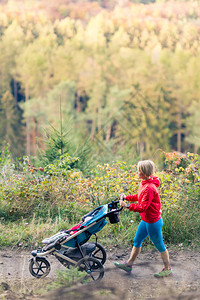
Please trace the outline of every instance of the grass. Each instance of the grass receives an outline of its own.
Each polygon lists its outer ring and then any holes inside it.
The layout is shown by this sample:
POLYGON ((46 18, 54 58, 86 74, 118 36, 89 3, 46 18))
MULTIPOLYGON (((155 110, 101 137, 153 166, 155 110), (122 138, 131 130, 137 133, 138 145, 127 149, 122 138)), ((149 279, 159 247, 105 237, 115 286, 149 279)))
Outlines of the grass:
POLYGON ((184 246, 191 246, 192 248, 196 248, 200 247, 200 224, 199 220, 200 210, 200 199, 199 188, 192 187, 194 188, 188 190, 184 193, 179 195, 179 199, 178 206, 174 208, 164 212, 163 217, 164 223, 163 230, 166 241, 172 244, 181 244, 184 246))
POLYGON ((67 229, 70 225, 68 224, 68 220, 64 219, 56 218, 55 220, 48 218, 45 222, 41 219, 37 219, 34 217, 29 221, 23 219, 17 223, 13 222, 7 223, 0 223, 1 236, 0 237, 0 245, 3 247, 21 247, 23 248, 35 246, 40 246, 41 242, 44 238, 52 235, 62 229, 67 229))
POLYGON ((52 289, 58 288, 63 286, 68 287, 74 285, 78 283, 85 283, 89 282, 85 279, 85 272, 82 272, 77 269, 79 268, 70 267, 68 268, 60 271, 56 271, 56 280, 55 278, 54 282, 47 286, 47 289, 48 291, 52 289))
MULTIPOLYGON (((54 220, 49 217, 46 221, 34 217, 30 220, 22 219, 18 222, 0 223, 1 236, 0 237, 0 245, 3 247, 21 247, 23 248, 38 247, 42 245, 41 242, 44 238, 49 237, 57 232, 62 229, 68 229, 75 225, 74 223, 69 223, 68 218, 59 217, 54 220)), ((116 224, 110 224, 109 219, 106 226, 102 230, 98 232, 98 241, 106 246, 117 246, 132 245, 132 241, 137 227, 137 222, 133 220, 133 216, 134 215, 122 212, 120 216, 120 222, 116 224)), ((95 235, 90 239, 95 241, 95 235)))
MULTIPOLYGON (((7 247, 16 248, 16 247, 32 249, 43 246, 41 242, 44 238, 50 237, 62 229, 69 229, 75 224, 69 222, 68 218, 58 217, 55 219, 49 218, 45 220, 33 217, 31 220, 22 219, 18 222, 0 223, 0 228, 1 232, 0 239, 0 245, 5 248, 7 247)), ((119 217, 120 219, 119 223, 111 224, 107 219, 107 224, 102 230, 97 233, 98 238, 98 242, 107 248, 120 247, 132 247, 133 243, 133 239, 138 226, 139 220, 138 216, 127 211, 122 211, 119 217)), ((194 224, 194 218, 190 218, 186 219, 184 214, 177 216, 177 211, 173 213, 169 214, 164 214, 164 219, 163 234, 166 245, 172 244, 176 245, 180 244, 194 246, 199 246, 199 236, 197 233, 199 229, 199 223, 196 217, 196 228, 193 233, 189 230, 194 224)), ((152 242, 147 238, 143 243, 143 247, 153 247, 152 242)), ((89 241, 95 241, 97 237, 92 236, 89 241)), ((196 216, 197 218, 197 211, 196 216)))

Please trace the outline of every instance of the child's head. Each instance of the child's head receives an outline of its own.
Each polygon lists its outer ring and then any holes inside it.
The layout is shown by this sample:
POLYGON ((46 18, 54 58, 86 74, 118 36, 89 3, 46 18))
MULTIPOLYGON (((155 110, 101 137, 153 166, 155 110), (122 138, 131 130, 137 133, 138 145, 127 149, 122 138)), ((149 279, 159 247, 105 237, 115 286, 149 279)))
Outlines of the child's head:
POLYGON ((155 171, 155 165, 153 161, 149 160, 142 160, 144 161, 139 161, 137 165, 137 169, 139 174, 140 173, 144 176, 142 177, 149 178, 155 171))

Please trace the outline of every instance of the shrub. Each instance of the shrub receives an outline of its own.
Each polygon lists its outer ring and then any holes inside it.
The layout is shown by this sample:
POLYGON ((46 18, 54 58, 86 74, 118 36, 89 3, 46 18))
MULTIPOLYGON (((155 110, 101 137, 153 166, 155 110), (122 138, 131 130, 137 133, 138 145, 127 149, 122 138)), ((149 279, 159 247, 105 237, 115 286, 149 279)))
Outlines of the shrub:
POLYGON ((165 239, 170 242, 175 244, 179 243, 188 245, 189 244, 199 244, 200 228, 199 218, 200 210, 200 158, 197 154, 189 153, 185 155, 177 153, 170 156, 169 154, 165 154, 166 158, 165 162, 167 167, 168 162, 170 167, 166 168, 169 172, 165 173, 164 187, 161 188, 164 201, 164 210, 163 214, 164 224, 163 228, 165 239))
MULTIPOLYGON (((113 201, 120 193, 133 194, 137 192, 139 183, 139 179, 136 172, 136 166, 127 165, 126 162, 117 161, 110 164, 98 165, 90 171, 90 176, 86 177, 80 171, 71 169, 69 165, 70 158, 67 154, 57 161, 52 165, 37 168, 32 166, 29 159, 25 157, 16 164, 13 164, 11 159, 1 164, 0 208, 0 216, 2 224, 7 223, 11 221, 19 223, 26 219, 30 222, 33 217, 41 223, 52 222, 52 227, 55 227, 55 222, 65 223, 69 226, 73 225, 79 222, 81 217, 98 206, 113 201), (4 167, 6 164, 6 174, 4 167)), ((159 191, 161 197, 164 223, 163 231, 165 240, 170 243, 198 243, 199 230, 199 224, 198 219, 200 210, 199 206, 200 184, 199 168, 200 164, 200 157, 191 153, 184 155, 176 153, 172 155, 167 154, 165 164, 165 169, 157 174, 162 182, 159 191)), ((120 223, 116 225, 108 225, 99 235, 103 237, 108 245, 111 238, 113 243, 132 244, 132 240, 140 219, 137 214, 130 214, 123 211, 120 215, 120 223)))

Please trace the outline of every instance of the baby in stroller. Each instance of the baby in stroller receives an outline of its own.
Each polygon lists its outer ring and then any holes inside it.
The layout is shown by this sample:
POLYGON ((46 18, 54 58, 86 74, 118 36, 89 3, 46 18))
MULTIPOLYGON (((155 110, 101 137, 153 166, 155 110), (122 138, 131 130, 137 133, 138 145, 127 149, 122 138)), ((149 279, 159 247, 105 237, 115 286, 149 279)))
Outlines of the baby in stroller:
POLYGON ((92 218, 92 216, 86 216, 88 215, 84 216, 81 218, 81 222, 71 228, 64 232, 71 234, 69 235, 71 235, 75 234, 80 228, 80 227, 85 225, 83 224, 91 220, 92 218))

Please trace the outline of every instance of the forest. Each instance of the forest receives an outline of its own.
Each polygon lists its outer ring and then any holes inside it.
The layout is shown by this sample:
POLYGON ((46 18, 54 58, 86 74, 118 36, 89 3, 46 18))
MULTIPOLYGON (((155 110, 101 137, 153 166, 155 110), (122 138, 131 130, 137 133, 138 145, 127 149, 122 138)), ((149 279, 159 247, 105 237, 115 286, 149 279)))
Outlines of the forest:
MULTIPOLYGON (((38 238, 31 229, 32 224, 46 224, 48 232, 48 224, 53 222, 53 228, 62 227, 63 223, 73 224, 79 220, 81 214, 115 198, 122 192, 136 193, 138 185, 138 177, 136 171, 136 164, 139 159, 153 159, 158 167, 156 171, 162 183, 160 190, 163 206, 163 218, 167 220, 164 231, 170 243, 176 242, 179 235, 179 242, 191 240, 198 245, 199 227, 198 221, 199 205, 199 187, 200 157, 198 152, 200 144, 200 71, 200 6, 195 2, 177 2, 135 3, 128 1, 115 2, 111 1, 47 1, 33 1, 1 1, 0 12, 0 144, 0 214, 2 230, 6 235, 1 237, 3 245, 24 243, 28 245, 38 238), (24 230, 25 220, 30 220, 29 229, 24 230), (185 221, 192 216, 191 224, 186 226, 185 221), (8 225, 10 221, 11 233, 8 235, 8 225), (193 237, 187 238, 193 228, 193 237), (184 206, 181 199, 185 199, 184 206)), ((129 226, 126 220, 123 226, 129 226)))
POLYGON ((156 158, 158 149, 166 151, 191 152, 198 153, 200 145, 200 71, 200 7, 196 1, 175 2, 136 3, 128 1, 54 1, 35 1, 1 1, 0 6, 0 146, 4 147, 7 142, 14 157, 30 156, 37 157, 41 151, 45 149, 50 130, 60 130, 61 119, 68 141, 68 151, 71 155, 86 143, 94 155, 103 161, 110 161, 114 157, 127 160, 149 157, 156 158))
MULTIPOLYGON (((120 194, 132 195, 137 193, 140 181, 137 170, 137 161, 150 158, 156 165, 155 175, 160 179, 159 193, 162 205, 163 235, 164 242, 173 254, 175 276, 173 280, 177 294, 183 280, 183 293, 199 285, 199 268, 200 224, 199 220, 200 208, 200 6, 198 1, 132 0, 0 0, 0 232, 0 280, 0 297, 6 298, 14 289, 21 300, 27 293, 29 299, 48 290, 47 281, 40 281, 43 291, 38 291, 37 283, 26 276, 27 265, 25 261, 28 251, 44 246, 42 240, 79 223, 83 216, 102 205, 118 200, 120 194), (15 256, 15 252, 24 252, 26 256, 15 256)), ((133 239, 141 219, 139 214, 123 209, 120 213, 118 222, 114 224, 107 222, 107 226, 98 232, 101 244, 113 254, 120 250, 123 254, 132 247, 133 239)), ((132 289, 134 296, 150 289, 154 290, 153 286, 144 273, 129 279, 137 286, 132 289), (145 281, 146 285, 138 286, 145 281)), ((155 247, 148 237, 143 244, 143 255, 151 261, 155 247)), ((65 278, 61 285, 65 284, 72 270, 66 268, 65 278)), ((114 276, 107 275, 118 284, 115 269, 110 268, 114 276)), ((127 276, 121 282, 127 296, 127 276)), ((59 273, 51 278, 50 283, 56 283, 55 278, 59 279, 59 273)), ((164 295, 163 285, 158 285, 162 296, 164 295)), ((90 241, 97 241, 97 236, 93 235, 90 241)), ((170 288, 166 285, 169 293, 173 281, 169 281, 170 288)), ((142 271, 148 266, 142 262, 142 271)))

